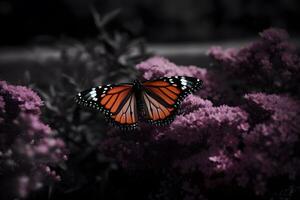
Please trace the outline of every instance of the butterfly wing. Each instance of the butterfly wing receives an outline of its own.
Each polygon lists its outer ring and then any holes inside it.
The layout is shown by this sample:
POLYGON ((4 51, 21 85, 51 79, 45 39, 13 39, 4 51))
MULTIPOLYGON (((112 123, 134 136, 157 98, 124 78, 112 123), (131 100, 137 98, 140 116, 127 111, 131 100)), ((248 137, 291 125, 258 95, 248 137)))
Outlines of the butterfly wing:
POLYGON ((149 122, 156 125, 164 125, 168 124, 172 122, 180 104, 187 95, 192 93, 201 88, 202 84, 201 80, 192 77, 178 76, 174 76, 172 77, 167 77, 156 80, 143 82, 143 86, 142 97, 144 107, 144 111, 149 122))
POLYGON ((133 90, 133 84, 118 84, 116 85, 108 85, 95 87, 85 91, 81 92, 76 96, 75 100, 78 104, 83 106, 88 107, 99 110, 105 114, 105 118, 114 125, 124 130, 130 130, 136 128, 137 122, 137 109, 136 96, 133 90))

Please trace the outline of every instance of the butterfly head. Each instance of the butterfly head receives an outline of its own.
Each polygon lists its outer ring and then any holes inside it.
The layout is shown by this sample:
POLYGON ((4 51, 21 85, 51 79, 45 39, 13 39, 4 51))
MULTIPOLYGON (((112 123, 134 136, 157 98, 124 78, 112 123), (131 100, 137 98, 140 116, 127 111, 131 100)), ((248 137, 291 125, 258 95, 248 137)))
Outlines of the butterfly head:
POLYGON ((137 79, 136 78, 133 82, 133 86, 138 89, 141 89, 142 85, 141 81, 137 79))

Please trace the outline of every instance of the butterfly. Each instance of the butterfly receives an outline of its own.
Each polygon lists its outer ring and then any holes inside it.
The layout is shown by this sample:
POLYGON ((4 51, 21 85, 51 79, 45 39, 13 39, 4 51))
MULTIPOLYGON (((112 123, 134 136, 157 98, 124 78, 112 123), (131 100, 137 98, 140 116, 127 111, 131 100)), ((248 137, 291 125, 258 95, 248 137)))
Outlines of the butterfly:
POLYGON ((109 84, 96 87, 80 92, 76 95, 75 100, 79 105, 99 110, 104 113, 105 117, 109 122, 123 130, 133 130, 137 128, 138 122, 143 120, 155 125, 168 125, 174 120, 181 102, 187 95, 192 93, 201 88, 204 83, 199 79, 191 77, 179 76, 173 76, 171 77, 164 77, 154 80, 150 80, 142 82, 138 80, 136 80, 131 83, 109 84))

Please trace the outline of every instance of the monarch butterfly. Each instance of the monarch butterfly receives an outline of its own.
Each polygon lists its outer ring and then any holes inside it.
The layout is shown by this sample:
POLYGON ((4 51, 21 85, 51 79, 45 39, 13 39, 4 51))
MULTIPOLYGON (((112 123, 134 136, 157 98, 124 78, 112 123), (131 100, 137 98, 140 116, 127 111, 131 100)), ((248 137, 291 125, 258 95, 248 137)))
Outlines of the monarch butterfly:
POLYGON ((137 128, 138 118, 145 120, 150 123, 156 125, 165 125, 169 124, 173 121, 182 100, 189 94, 194 92, 202 87, 202 81, 196 78, 181 76, 173 76, 171 77, 163 77, 159 79, 146 81, 142 82, 137 80, 131 83, 111 84, 95 87, 81 92, 75 97, 75 101, 80 105, 88 107, 102 111, 105 115, 105 118, 114 125, 124 130, 132 130, 137 128))

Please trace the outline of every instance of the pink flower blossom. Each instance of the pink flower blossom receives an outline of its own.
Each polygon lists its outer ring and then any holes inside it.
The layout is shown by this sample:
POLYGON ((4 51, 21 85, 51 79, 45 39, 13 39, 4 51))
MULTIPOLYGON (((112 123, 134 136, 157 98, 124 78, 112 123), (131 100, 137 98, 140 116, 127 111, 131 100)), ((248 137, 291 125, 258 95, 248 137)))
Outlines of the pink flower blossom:
POLYGON ((60 180, 60 176, 56 174, 55 170, 45 170, 45 168, 49 169, 66 159, 66 150, 64 142, 54 136, 50 127, 41 121, 40 117, 42 101, 36 93, 26 87, 10 85, 1 80, 0 85, 0 157, 1 179, 0 183, 1 187, 5 185, 9 187, 4 193, 0 192, 0 197, 7 198, 20 197, 24 198, 32 191, 40 188, 51 180, 60 180))
POLYGON ((109 136, 101 143, 101 150, 108 156, 115 158, 125 170, 132 171, 149 170, 161 173, 162 196, 176 182, 177 188, 186 199, 206 198, 205 192, 225 187, 245 188, 259 196, 271 191, 272 179, 280 178, 293 182, 300 173, 300 159, 298 148, 300 140, 300 123, 299 80, 300 60, 295 48, 287 42, 288 36, 284 30, 270 29, 262 32, 259 40, 239 50, 235 49, 223 50, 219 48, 212 48, 210 54, 218 63, 214 68, 200 68, 193 66, 178 66, 164 58, 158 57, 151 58, 136 66, 144 79, 153 79, 162 76, 184 75, 197 77, 204 81, 204 89, 186 98, 182 103, 180 110, 173 123, 165 127, 154 127, 147 125, 142 125, 141 129, 133 133, 134 137, 124 136, 119 131, 112 131, 109 136))
POLYGON ((221 67, 225 76, 228 81, 234 80, 234 86, 231 82, 231 85, 243 92, 259 91, 264 92, 280 91, 281 92, 293 92, 298 86, 298 82, 300 79, 300 58, 295 47, 290 43, 288 41, 289 36, 285 30, 272 28, 260 33, 260 39, 241 49, 231 49, 223 50, 219 47, 210 48, 209 54, 221 67))

